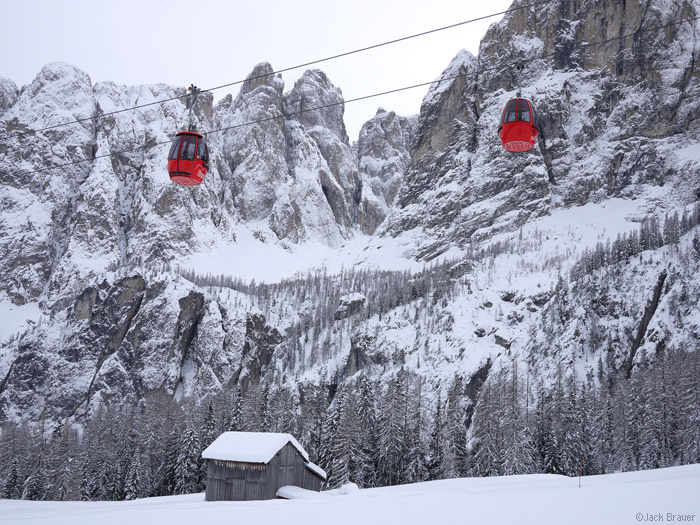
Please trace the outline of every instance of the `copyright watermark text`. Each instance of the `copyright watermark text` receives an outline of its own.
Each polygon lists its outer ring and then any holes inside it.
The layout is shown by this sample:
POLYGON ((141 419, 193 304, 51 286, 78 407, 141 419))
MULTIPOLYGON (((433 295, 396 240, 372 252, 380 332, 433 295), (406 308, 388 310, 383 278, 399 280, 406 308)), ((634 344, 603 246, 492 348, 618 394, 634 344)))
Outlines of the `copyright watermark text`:
POLYGON ((695 521, 696 515, 694 514, 680 514, 668 512, 664 513, 661 512, 657 513, 644 513, 640 512, 635 515, 637 522, 653 522, 676 523, 686 523, 695 521))

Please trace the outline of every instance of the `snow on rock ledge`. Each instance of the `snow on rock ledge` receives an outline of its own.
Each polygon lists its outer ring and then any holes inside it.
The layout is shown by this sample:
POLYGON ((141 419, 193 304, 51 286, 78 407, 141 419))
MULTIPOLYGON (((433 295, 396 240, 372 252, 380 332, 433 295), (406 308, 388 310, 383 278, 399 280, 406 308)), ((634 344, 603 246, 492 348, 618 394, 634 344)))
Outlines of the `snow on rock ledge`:
POLYGON ((346 319, 360 312, 364 306, 367 298, 362 294, 357 292, 355 292, 341 297, 339 305, 335 312, 334 317, 335 321, 346 319))

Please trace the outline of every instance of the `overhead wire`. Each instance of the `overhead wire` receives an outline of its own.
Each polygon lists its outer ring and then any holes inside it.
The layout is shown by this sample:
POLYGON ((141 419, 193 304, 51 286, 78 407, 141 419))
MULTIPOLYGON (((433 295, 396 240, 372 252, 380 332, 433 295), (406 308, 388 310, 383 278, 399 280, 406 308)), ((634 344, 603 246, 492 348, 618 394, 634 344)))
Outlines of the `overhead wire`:
MULTIPOLYGON (((284 118, 289 118, 302 115, 304 113, 356 102, 395 93, 432 85, 466 76, 463 72, 452 76, 441 77, 432 81, 415 84, 381 92, 325 104, 309 108, 305 108, 295 112, 272 116, 240 123, 235 125, 201 132, 205 135, 218 133, 284 118)), ((95 156, 89 159, 75 161, 59 165, 31 170, 18 171, 17 177, 71 166, 117 155, 145 151, 162 145, 171 144, 172 140, 168 140, 134 148, 95 156)), ((629 38, 644 32, 659 31, 687 22, 700 20, 700 15, 659 26, 643 29, 630 33, 595 42, 585 42, 580 44, 578 48, 583 48, 607 44, 625 38, 629 38)), ((530 62, 544 60, 555 57, 558 52, 554 52, 546 55, 523 59, 519 59, 506 65, 512 65, 518 62, 530 62)), ((484 72, 500 69, 495 65, 483 68, 478 68, 470 74, 477 75, 484 72)))
MULTIPOLYGON (((213 91, 241 84, 247 81, 255 80, 310 66, 375 49, 397 43, 458 27, 528 8, 550 3, 558 0, 539 0, 534 2, 502 11, 456 23, 425 31, 352 50, 280 69, 275 71, 201 90, 201 93, 213 91)), ((25 135, 78 124, 99 119, 118 114, 186 98, 186 94, 117 110, 90 117, 83 117, 68 122, 57 124, 34 130, 25 131, 13 130, 25 135)))

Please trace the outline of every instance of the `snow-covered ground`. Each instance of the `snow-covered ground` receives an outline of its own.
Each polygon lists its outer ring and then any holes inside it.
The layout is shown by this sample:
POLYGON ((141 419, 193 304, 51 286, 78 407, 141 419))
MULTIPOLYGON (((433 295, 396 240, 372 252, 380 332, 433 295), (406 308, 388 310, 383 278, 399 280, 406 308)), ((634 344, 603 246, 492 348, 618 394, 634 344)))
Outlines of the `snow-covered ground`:
POLYGON ((34 324, 41 318, 41 311, 37 303, 30 303, 20 306, 13 304, 4 292, 0 292, 0 319, 2 319, 2 323, 0 323, 0 345, 6 342, 8 338, 26 329, 29 325, 34 324))
POLYGON ((658 470, 585 477, 579 490, 578 479, 552 475, 535 475, 488 478, 457 479, 365 490, 340 494, 336 491, 312 499, 205 503, 203 494, 145 499, 131 502, 56 502, 0 501, 0 521, 4 524, 34 524, 70 525, 91 524, 110 525, 167 523, 171 525, 201 523, 246 523, 300 525, 319 523, 336 525, 351 524, 557 524, 613 524, 618 525, 655 522, 674 523, 700 523, 700 464, 658 470))
MULTIPOLYGON (((184 268, 191 269, 201 274, 229 275, 248 280, 272 283, 314 270, 325 269, 328 274, 337 274, 344 268, 372 268, 380 270, 421 271, 426 264, 409 258, 420 240, 420 234, 412 231, 397 238, 388 237, 378 238, 357 233, 337 249, 312 240, 298 245, 272 242, 258 238, 252 232, 265 230, 263 226, 254 229, 240 224, 235 231, 236 243, 213 243, 209 250, 194 253, 179 263, 184 268)), ((551 215, 532 220, 520 231, 498 234, 479 247, 520 238, 529 248, 524 256, 505 258, 516 267, 535 261, 542 262, 548 258, 561 256, 568 264, 575 260, 577 254, 585 248, 594 248, 597 242, 614 241, 617 235, 638 229, 640 221, 651 211, 645 208, 646 199, 630 200, 612 198, 603 203, 589 203, 583 206, 555 209, 551 215)), ((457 259, 465 254, 454 246, 431 263, 438 263, 448 259, 457 259)), ((274 238, 274 234, 267 232, 267 237, 274 238)), ((507 270, 502 275, 509 275, 507 270)))

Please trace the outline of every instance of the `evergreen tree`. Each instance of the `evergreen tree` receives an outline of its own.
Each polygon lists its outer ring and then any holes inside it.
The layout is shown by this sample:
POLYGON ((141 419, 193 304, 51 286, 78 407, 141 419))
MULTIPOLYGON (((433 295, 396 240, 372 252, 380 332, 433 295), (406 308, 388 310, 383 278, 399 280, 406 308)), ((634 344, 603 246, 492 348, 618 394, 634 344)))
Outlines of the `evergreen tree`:
POLYGON ((20 467, 18 458, 16 457, 12 459, 9 471, 4 481, 2 493, 2 499, 21 499, 22 495, 22 484, 20 478, 20 467))
POLYGON ((577 435, 579 459, 579 468, 582 475, 587 475, 596 474, 596 461, 594 447, 594 399, 591 383, 585 382, 581 385, 578 403, 579 411, 577 421, 578 422, 577 435))
POLYGON ((521 390, 517 362, 514 362, 512 368, 512 377, 504 382, 504 401, 501 408, 500 418, 502 429, 503 462, 501 471, 502 475, 526 474, 534 472, 535 468, 534 452, 529 431, 526 425, 526 414, 523 406, 524 396, 521 390))
POLYGON ((442 472, 442 478, 454 478, 460 476, 467 466, 466 438, 465 411, 462 403, 463 393, 463 381, 460 375, 456 375, 449 389, 444 409, 444 438, 445 442, 442 472))
POLYGON ((418 377, 417 384, 413 394, 409 394, 407 402, 408 412, 406 419, 407 423, 404 427, 405 431, 403 440, 404 446, 403 450, 404 464, 404 471, 401 478, 407 483, 413 483, 427 480, 427 469, 425 461, 426 451, 424 450, 423 437, 422 379, 418 377))
POLYGON ((125 492, 124 500, 133 500, 143 496, 142 481, 142 455, 137 451, 134 455, 126 475, 124 492, 125 492))
POLYGON ((73 498, 75 490, 75 473, 71 464, 72 460, 71 446, 73 439, 73 433, 63 425, 59 423, 54 430, 50 442, 48 443, 49 453, 49 458, 47 462, 48 477, 49 479, 47 489, 47 499, 62 501, 73 498))
POLYGON ((46 499, 46 477, 41 458, 29 476, 26 479, 23 486, 22 499, 27 500, 39 501, 46 499))
POLYGON ((274 408, 272 405, 272 400, 270 391, 270 387, 267 383, 262 389, 261 402, 261 408, 260 431, 265 432, 272 432, 276 431, 276 420, 274 408))
POLYGON ((169 434, 165 445, 163 462, 161 466, 161 481, 158 493, 161 495, 172 495, 177 493, 176 491, 178 476, 177 471, 178 467, 179 447, 179 438, 177 430, 173 429, 169 434))
POLYGON ((218 436, 213 400, 210 399, 207 406, 207 410, 202 427, 202 432, 200 440, 203 449, 209 446, 218 436))
POLYGON ((627 430, 626 452, 632 469, 639 470, 641 462, 642 440, 642 435, 641 431, 648 407, 645 397, 645 391, 643 381, 643 377, 641 373, 634 373, 629 383, 630 391, 626 413, 626 419, 625 426, 627 430))
POLYGON ((596 471, 602 474, 615 472, 615 456, 616 456, 614 436, 614 416, 610 393, 608 392, 604 397, 603 402, 595 420, 595 427, 594 438, 598 446, 597 462, 596 471))
POLYGON ((406 397, 402 374, 398 374, 395 378, 389 381, 381 403, 378 423, 379 433, 378 478, 381 485, 394 485, 402 482, 400 476, 403 471, 402 442, 405 422, 404 418, 406 397))
POLYGON ((536 453, 536 460, 539 472, 561 474, 563 471, 560 465, 559 447, 559 434, 555 430, 558 424, 558 396, 554 390, 545 392, 544 387, 540 385, 540 395, 536 407, 533 425, 533 443, 536 453))
POLYGON ((364 487, 374 487, 377 483, 377 472, 379 460, 379 442, 375 396, 378 387, 370 381, 366 375, 363 375, 360 385, 359 399, 357 405, 357 413, 359 429, 359 438, 362 448, 362 455, 364 459, 364 478, 361 483, 357 483, 364 487))
POLYGON ((696 350, 691 352, 680 350, 677 357, 679 364, 682 364, 678 373, 682 387, 680 395, 680 403, 684 408, 683 412, 679 415, 680 419, 678 432, 680 441, 679 452, 681 463, 700 463, 700 353, 696 350))
POLYGON ((324 380, 323 377, 318 385, 311 385, 308 393, 312 398, 311 404, 313 408, 309 431, 309 438, 310 452, 314 454, 319 460, 320 465, 325 469, 328 465, 324 456, 326 452, 324 448, 326 441, 324 433, 325 427, 326 414, 328 410, 328 399, 327 390, 324 386, 324 380))
POLYGON ((352 482, 357 483, 361 488, 365 479, 364 471, 365 459, 360 441, 358 419, 353 396, 350 395, 344 400, 342 410, 339 414, 339 419, 333 442, 331 470, 333 474, 333 486, 339 486, 352 482))
POLYGON ((243 395, 242 388, 239 384, 236 391, 235 401, 228 430, 233 431, 238 431, 242 430, 243 410, 243 395))
POLYGON ((193 428, 188 425, 182 434, 178 443, 178 447, 177 460, 175 468, 175 494, 185 494, 198 492, 202 489, 200 464, 201 458, 201 451, 197 434, 193 428))
POLYGON ((337 393, 334 400, 327 408, 321 431, 321 440, 319 452, 319 460, 322 467, 327 473, 326 486, 334 486, 335 481, 333 454, 338 426, 339 426, 345 408, 346 398, 346 390, 342 387, 337 393))
POLYGON ((428 480, 443 479, 444 475, 445 445, 444 433, 443 404, 439 392, 436 404, 435 413, 433 419, 428 448, 427 468, 428 480))
POLYGON ((124 499, 124 486, 125 472, 123 471, 121 461, 117 458, 116 463, 105 470, 110 473, 105 488, 107 495, 106 499, 112 501, 120 501, 124 499))
POLYGON ((558 436, 559 450, 559 464, 562 474, 569 476, 577 476, 583 448, 583 439, 580 433, 581 425, 581 410, 578 397, 576 378, 572 375, 567 380, 565 390, 559 404, 560 410, 558 423, 554 428, 558 436))
POLYGON ((100 496, 97 482, 97 472, 90 466, 90 462, 86 459, 83 463, 80 485, 80 500, 85 501, 93 501, 98 500, 100 496))
POLYGON ((496 378, 492 376, 482 386, 473 417, 471 450, 472 455, 471 466, 472 476, 494 476, 500 474, 502 463, 502 449, 500 445, 501 437, 500 423, 498 417, 500 411, 499 386, 496 378))

